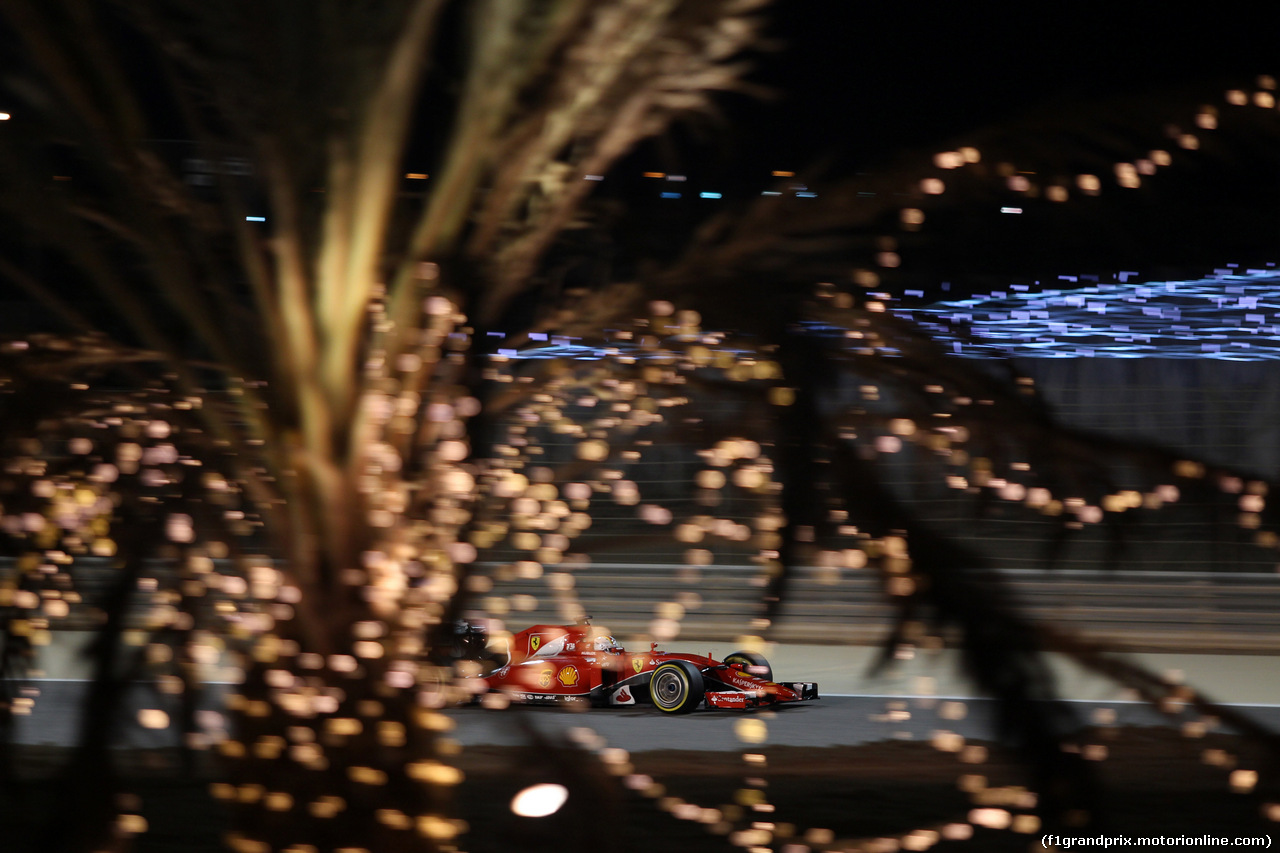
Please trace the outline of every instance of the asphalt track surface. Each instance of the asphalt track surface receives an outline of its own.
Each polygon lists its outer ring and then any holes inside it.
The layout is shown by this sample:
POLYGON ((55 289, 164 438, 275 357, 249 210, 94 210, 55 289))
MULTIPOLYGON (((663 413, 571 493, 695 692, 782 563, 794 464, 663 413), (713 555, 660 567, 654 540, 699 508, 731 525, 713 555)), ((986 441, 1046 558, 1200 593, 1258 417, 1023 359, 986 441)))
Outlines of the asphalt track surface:
MULTIPOLYGON (((741 710, 700 710, 684 715, 667 715, 648 705, 574 710, 545 706, 514 707, 499 711, 472 706, 448 711, 456 726, 451 735, 465 746, 515 746, 529 743, 529 730, 551 740, 587 741, 637 752, 661 750, 734 751, 767 746, 829 747, 891 741, 930 741, 940 733, 953 733, 974 741, 998 740, 994 703, 987 699, 930 697, 838 696, 771 709, 741 710)), ((1067 702, 1082 727, 1100 724, 1127 726, 1160 726, 1195 719, 1195 714, 1170 719, 1139 702, 1067 702)), ((1280 707, 1259 705, 1232 706, 1275 730, 1280 728, 1280 707)))
MULTIPOLYGON (((550 737, 565 737, 572 729, 591 729, 611 745, 630 750, 741 750, 745 742, 736 724, 748 718, 763 723, 764 745, 824 746, 932 738, 936 732, 953 732, 971 740, 996 740, 993 702, 980 697, 959 673, 962 668, 954 653, 896 663, 885 672, 872 666, 880 652, 872 647, 781 645, 764 650, 780 679, 817 681, 823 699, 774 710, 699 710, 687 715, 668 716, 649 706, 568 710, 557 707, 515 707, 500 711, 471 706, 447 711, 457 725, 454 735, 463 745, 515 745, 528 742, 524 726, 550 737)), ((1257 655, 1182 655, 1132 655, 1155 672, 1166 673, 1257 719, 1273 731, 1280 731, 1280 657, 1257 655)), ((1082 726, 1113 719, 1119 725, 1178 725, 1196 719, 1191 713, 1173 719, 1160 715, 1113 684, 1053 660, 1057 686, 1082 726)), ((43 677, 22 682, 37 693, 30 715, 15 718, 14 743, 69 746, 76 741, 85 684, 83 678, 43 677)), ((174 704, 177 698, 158 695, 150 685, 140 683, 126 694, 118 745, 139 748, 172 746, 173 732, 145 729, 137 724, 139 710, 174 704)), ((672 650, 722 657, 731 650, 730 644, 675 644, 672 650)), ((210 709, 218 709, 230 685, 215 684, 206 700, 210 709)), ((50 668, 54 672, 71 670, 69 664, 50 668)))

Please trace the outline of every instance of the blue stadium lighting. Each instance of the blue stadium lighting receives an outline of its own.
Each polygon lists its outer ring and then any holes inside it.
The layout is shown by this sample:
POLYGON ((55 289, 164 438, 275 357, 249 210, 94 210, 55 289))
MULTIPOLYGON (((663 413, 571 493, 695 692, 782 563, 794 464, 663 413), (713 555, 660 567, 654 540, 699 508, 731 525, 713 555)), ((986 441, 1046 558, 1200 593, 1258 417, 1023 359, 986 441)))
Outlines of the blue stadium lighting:
MULTIPOLYGON (((894 308, 894 312, 918 323, 936 335, 952 353, 975 357, 1067 358, 1080 356, 1118 358, 1208 359, 1239 361, 1280 360, 1280 269, 1225 269, 1198 280, 1101 284, 1066 290, 999 292, 915 308, 894 308)), ((1077 276, 1059 276, 1074 283, 1077 276)))
POLYGON ((266 217, 262 216, 246 216, 246 221, 253 222, 266 222, 266 217))
POLYGON ((796 197, 809 198, 817 198, 817 192, 801 191, 795 193, 796 197))
MULTIPOLYGON (((1266 269, 1222 269, 1204 279, 1100 284, 1070 289, 1049 288, 1037 290, 1021 283, 978 296, 915 307, 892 307, 890 311, 925 328, 949 352, 967 358, 1116 358, 1207 359, 1238 361, 1280 361, 1280 270, 1271 265, 1266 269)), ((576 338, 539 333, 530 348, 497 348, 497 357, 516 360, 565 359, 579 361, 595 361, 617 357, 670 359, 670 352, 644 351, 627 336, 591 342, 576 338)), ((846 338, 847 329, 820 322, 801 323, 813 335, 846 338)), ((896 301, 890 293, 875 292, 867 295, 883 304, 896 301)), ((879 354, 892 357, 897 352, 892 345, 878 348, 879 354)), ((923 297, 923 291, 912 290, 906 296, 923 297)))
POLYGON ((681 198, 681 193, 677 192, 662 192, 660 195, 661 198, 668 199, 676 199, 681 198))
POLYGON ((704 191, 699 193, 700 198, 707 199, 718 199, 722 198, 722 194, 718 192, 710 192, 704 191))

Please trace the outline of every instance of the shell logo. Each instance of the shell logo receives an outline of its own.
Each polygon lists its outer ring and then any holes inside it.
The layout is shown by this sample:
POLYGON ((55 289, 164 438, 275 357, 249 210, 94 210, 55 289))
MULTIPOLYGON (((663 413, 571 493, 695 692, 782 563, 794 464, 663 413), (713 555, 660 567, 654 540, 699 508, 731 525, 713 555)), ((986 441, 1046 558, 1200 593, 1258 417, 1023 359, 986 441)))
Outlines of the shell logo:
POLYGON ((557 677, 560 682, 566 686, 572 686, 578 683, 579 675, 577 668, 573 665, 562 668, 557 677))

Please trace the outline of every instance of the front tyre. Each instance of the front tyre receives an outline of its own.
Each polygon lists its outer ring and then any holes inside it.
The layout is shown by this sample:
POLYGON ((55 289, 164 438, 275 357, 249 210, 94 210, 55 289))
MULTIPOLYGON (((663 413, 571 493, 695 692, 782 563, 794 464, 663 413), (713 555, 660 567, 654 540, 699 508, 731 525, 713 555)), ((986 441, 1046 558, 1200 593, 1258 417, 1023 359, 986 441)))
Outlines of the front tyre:
POLYGON ((731 653, 724 658, 724 663, 741 665, 747 674, 768 682, 773 681, 770 663, 762 655, 749 651, 736 651, 731 653))
POLYGON ((678 714, 689 713, 703 701, 705 690, 703 678, 699 669, 689 662, 676 660, 663 663, 654 670, 649 686, 652 701, 657 708, 666 713, 678 714))

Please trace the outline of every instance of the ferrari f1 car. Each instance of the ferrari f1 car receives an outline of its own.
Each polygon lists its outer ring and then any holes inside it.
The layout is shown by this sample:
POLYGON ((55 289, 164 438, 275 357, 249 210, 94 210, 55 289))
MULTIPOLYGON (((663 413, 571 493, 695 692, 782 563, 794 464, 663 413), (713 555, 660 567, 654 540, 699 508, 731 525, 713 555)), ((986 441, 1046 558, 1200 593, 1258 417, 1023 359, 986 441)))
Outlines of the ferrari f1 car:
POLYGON ((761 655, 747 651, 733 652, 720 661, 708 656, 662 652, 654 642, 648 652, 629 652, 599 630, 585 623, 573 626, 535 625, 511 637, 507 663, 483 677, 489 691, 501 691, 517 702, 547 704, 583 702, 598 705, 632 705, 648 701, 665 713, 684 714, 704 705, 709 708, 749 708, 818 699, 818 686, 811 682, 774 682, 769 664, 761 655))

